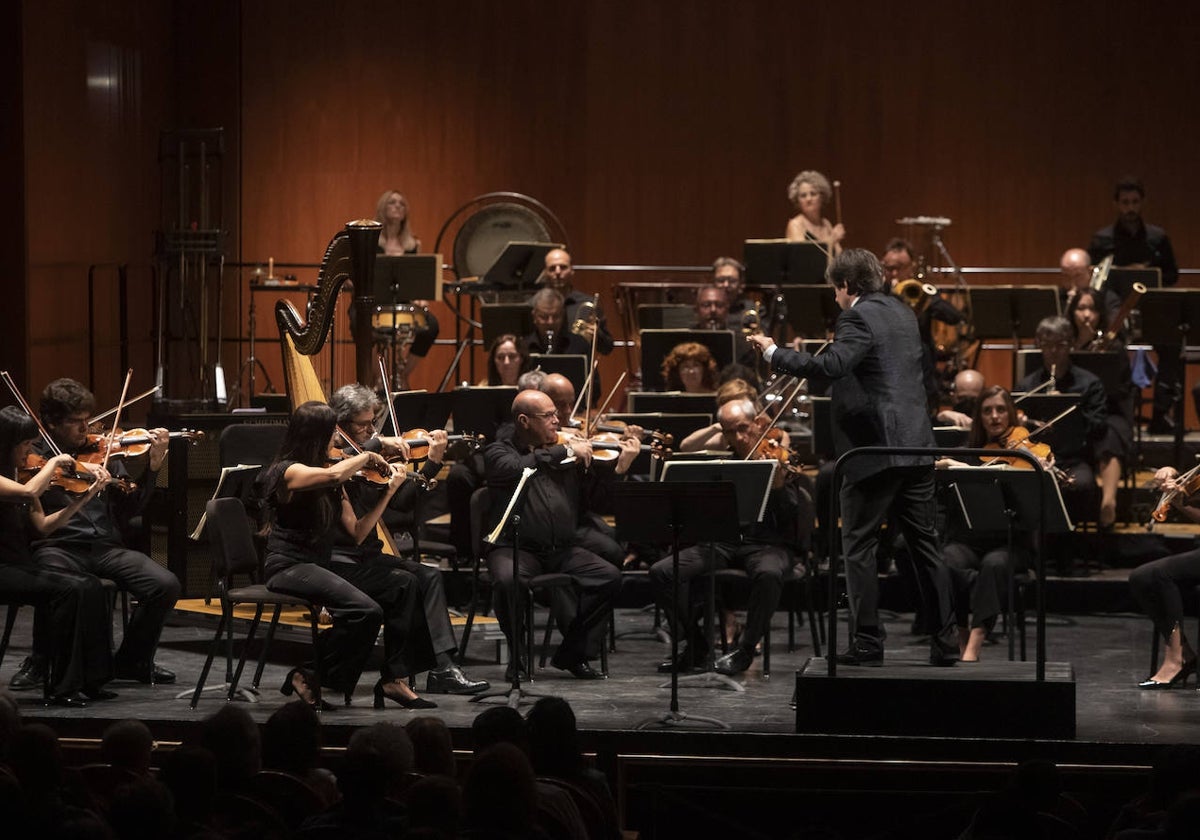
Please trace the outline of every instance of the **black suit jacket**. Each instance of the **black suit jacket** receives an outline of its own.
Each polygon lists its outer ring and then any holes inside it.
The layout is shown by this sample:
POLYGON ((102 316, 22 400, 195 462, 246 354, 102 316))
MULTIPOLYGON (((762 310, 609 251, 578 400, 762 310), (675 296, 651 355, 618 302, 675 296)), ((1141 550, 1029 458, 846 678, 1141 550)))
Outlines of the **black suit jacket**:
MULTIPOLYGON (((935 445, 930 419, 927 413, 922 375, 922 346, 916 318, 911 309, 893 295, 881 293, 861 296, 853 307, 842 312, 835 325, 835 341, 819 356, 777 347, 771 358, 772 369, 797 376, 823 375, 833 381, 831 392, 834 442, 839 455, 862 446, 931 447, 935 445)), ((930 456, 894 456, 864 457, 849 461, 844 473, 846 481, 859 481, 893 466, 913 466, 932 463, 930 456)))

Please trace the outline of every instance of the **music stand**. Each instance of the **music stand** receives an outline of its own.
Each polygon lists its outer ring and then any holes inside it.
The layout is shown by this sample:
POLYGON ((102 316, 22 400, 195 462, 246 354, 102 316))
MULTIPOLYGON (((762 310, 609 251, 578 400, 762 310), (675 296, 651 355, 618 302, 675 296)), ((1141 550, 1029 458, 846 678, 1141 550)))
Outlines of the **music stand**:
POLYGON ((820 284, 824 282, 829 259, 828 251, 812 241, 791 241, 784 239, 753 239, 744 241, 743 256, 747 284, 770 287, 782 284, 820 284))
POLYGON ((1023 338, 1034 338, 1038 323, 1044 318, 1061 314, 1059 290, 1056 286, 1040 285, 1007 285, 1003 286, 975 286, 970 289, 970 295, 973 327, 976 338, 982 340, 992 338, 1006 338, 1012 340, 1013 354, 1013 370, 1016 370, 1016 354, 1023 338))
POLYGON ((452 413, 454 429, 459 432, 466 430, 478 434, 483 434, 487 440, 494 440, 497 428, 511 418, 511 406, 519 390, 514 386, 470 386, 455 389, 452 413))
POLYGON ((1179 359, 1177 382, 1173 383, 1175 416, 1179 418, 1175 426, 1175 463, 1181 463, 1185 423, 1183 419, 1184 379, 1186 371, 1186 352, 1193 326, 1200 325, 1200 289, 1169 288, 1150 288, 1140 300, 1138 308, 1141 312, 1142 338, 1145 343, 1152 344, 1160 354, 1178 347, 1179 359))
MULTIPOLYGON (((661 477, 663 483, 681 482, 688 483, 733 482, 735 489, 738 532, 734 539, 703 540, 710 543, 708 600, 705 618, 705 631, 709 644, 709 653, 705 668, 701 673, 683 678, 685 682, 740 691, 745 690, 741 683, 715 671, 715 650, 712 645, 712 617, 715 606, 715 550, 710 544, 717 541, 727 542, 740 540, 740 528, 763 520, 774 476, 780 464, 774 460, 672 460, 664 464, 661 477)), ((729 519, 729 507, 722 515, 729 519)))
POLYGON ((538 280, 544 268, 546 254, 552 250, 564 248, 562 244, 539 242, 509 242, 501 254, 483 276, 483 284, 489 289, 503 291, 533 291, 538 285, 538 280))
POLYGON ((563 375, 570 381, 577 395, 581 393, 588 376, 588 356, 581 354, 544 354, 532 353, 530 357, 530 364, 533 369, 540 367, 546 374, 557 373, 563 375))
MULTIPOLYGON (((1042 535, 1069 533, 1073 528, 1057 483, 1051 474, 1042 470, 1001 467, 956 467, 936 471, 937 477, 947 485, 964 524, 968 530, 984 532, 1006 532, 1009 569, 1008 584, 1008 611, 1013 611, 1015 602, 1014 533, 1018 531, 1039 531, 1042 535)), ((1009 623, 1008 643, 1010 661, 1014 656, 1014 634, 1009 623)))
POLYGON ((1161 269, 1156 267, 1146 268, 1119 268, 1113 267, 1109 272, 1104 288, 1113 290, 1123 301, 1128 295, 1134 283, 1141 283, 1146 286, 1147 290, 1162 288, 1161 269))
POLYGON ((630 411, 640 413, 684 414, 691 415, 705 414, 709 416, 709 424, 716 411, 715 393, 690 394, 683 392, 659 392, 631 391, 628 395, 628 403, 630 411))
POLYGON ((680 343, 694 342, 704 345, 713 357, 719 370, 735 360, 734 333, 728 330, 669 329, 645 329, 638 332, 641 345, 641 380, 643 388, 650 391, 661 390, 666 387, 661 371, 662 360, 680 343))
POLYGON ((524 588, 519 577, 519 537, 521 514, 529 479, 536 471, 526 467, 504 510, 500 521, 492 533, 488 534, 484 541, 493 543, 507 530, 512 529, 512 582, 509 649, 512 668, 512 679, 509 689, 489 691, 476 694, 470 698, 470 702, 477 702, 494 697, 506 697, 506 704, 513 709, 517 708, 522 698, 544 696, 539 693, 522 689, 520 675, 522 664, 523 613, 521 609, 521 595, 524 588))
POLYGON ((399 435, 404 431, 415 429, 433 430, 446 428, 456 400, 454 392, 442 392, 430 393, 423 390, 394 392, 392 396, 394 412, 401 429, 397 430, 391 429, 391 417, 387 418, 382 432, 399 435))
POLYGON ((649 304, 643 303, 636 306, 636 325, 638 329, 688 329, 696 320, 694 307, 686 304, 649 304))
POLYGON ((511 334, 517 336, 519 342, 521 338, 533 332, 533 328, 530 304, 523 303, 480 303, 480 321, 482 325, 482 337, 485 349, 489 348, 494 340, 500 335, 511 334))
POLYGON ((376 304, 410 302, 414 300, 442 300, 441 254, 416 254, 399 256, 376 256, 373 293, 376 304))
MULTIPOLYGON (((618 483, 613 486, 613 502, 617 539, 621 541, 671 545, 675 603, 679 604, 679 548, 681 543, 738 539, 739 531, 728 512, 737 505, 733 482, 719 481, 707 483, 628 483, 618 483)), ((671 695, 669 710, 660 716, 643 720, 635 728, 642 729, 652 725, 675 726, 690 721, 729 730, 729 725, 714 718, 690 716, 680 710, 678 696, 678 669, 673 667, 670 681, 671 695)), ((672 610, 671 653, 673 665, 678 662, 680 630, 679 609, 672 610)))
POLYGON ((818 336, 823 337, 832 331, 841 311, 836 301, 832 285, 825 283, 814 285, 796 285, 783 287, 780 291, 788 314, 788 321, 796 334, 809 337, 818 336))

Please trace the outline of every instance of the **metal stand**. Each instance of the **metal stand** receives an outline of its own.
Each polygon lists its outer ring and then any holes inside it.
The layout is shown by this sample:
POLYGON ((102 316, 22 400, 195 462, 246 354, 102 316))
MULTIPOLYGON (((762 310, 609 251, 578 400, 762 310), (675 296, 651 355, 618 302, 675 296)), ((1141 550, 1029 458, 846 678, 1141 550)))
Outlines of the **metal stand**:
MULTIPOLYGON (((678 691, 681 680, 678 674, 680 629, 679 600, 680 589, 679 548, 681 541, 696 542, 726 541, 739 538, 736 516, 731 515, 737 508, 734 486, 731 482, 653 482, 615 484, 613 501, 617 524, 617 539, 626 542, 671 543, 674 581, 671 639, 671 660, 673 667, 669 684, 671 697, 668 711, 639 722, 634 728, 641 729, 657 726, 676 727, 693 723, 729 730, 729 725, 715 718, 688 715, 680 710, 678 691)), ((710 682, 706 673, 699 676, 710 682)), ((711 672, 722 680, 728 678, 711 672)), ((711 612, 707 621, 711 627, 711 612)))

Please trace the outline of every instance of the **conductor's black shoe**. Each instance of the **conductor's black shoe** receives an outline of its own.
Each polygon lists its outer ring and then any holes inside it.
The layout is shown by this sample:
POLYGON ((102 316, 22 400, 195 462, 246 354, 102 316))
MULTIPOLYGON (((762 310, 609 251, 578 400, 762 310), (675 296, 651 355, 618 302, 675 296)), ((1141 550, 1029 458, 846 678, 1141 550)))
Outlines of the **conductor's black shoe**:
POLYGON ((467 695, 481 692, 489 689, 489 683, 485 680, 470 680, 459 667, 453 665, 446 668, 428 672, 426 687, 426 693, 437 694, 444 694, 467 695))
POLYGON ((717 659, 714 664, 714 668, 718 673, 731 676, 746 671, 753 662, 753 654, 739 646, 727 654, 717 659))
POLYGON ((11 691, 22 691, 41 688, 45 675, 45 661, 37 657, 26 657, 20 668, 10 680, 9 687, 11 691))
POLYGON ((565 671, 577 679, 586 680, 596 680, 607 679, 606 675, 592 668, 585 658, 574 662, 567 662, 561 658, 556 654, 551 660, 551 664, 557 669, 565 671))
POLYGON ((114 699, 118 697, 118 693, 107 689, 101 686, 94 687, 86 687, 81 691, 87 698, 93 701, 104 701, 114 699))
POLYGON ((837 662, 842 665, 857 666, 879 667, 883 665, 884 653, 882 643, 877 642, 873 644, 864 641, 860 638, 856 638, 851 641, 846 651, 837 655, 837 662))
POLYGON ((949 639, 948 633, 941 637, 937 636, 931 637, 930 654, 930 664, 938 667, 947 667, 955 665, 959 661, 960 656, 957 644, 949 639))
POLYGON ((115 673, 115 679, 134 681, 146 684, 173 684, 176 680, 175 673, 165 668, 149 663, 137 663, 132 665, 117 666, 115 673))

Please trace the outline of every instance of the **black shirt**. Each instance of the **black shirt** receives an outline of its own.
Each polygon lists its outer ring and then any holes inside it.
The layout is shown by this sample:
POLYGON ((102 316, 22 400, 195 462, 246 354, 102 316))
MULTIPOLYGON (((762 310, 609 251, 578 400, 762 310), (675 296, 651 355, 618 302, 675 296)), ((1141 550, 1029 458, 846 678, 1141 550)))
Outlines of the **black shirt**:
POLYGON ((1118 267, 1141 264, 1160 268, 1163 286, 1175 286, 1178 279, 1178 268, 1171 244, 1167 235, 1161 227, 1142 223, 1136 231, 1130 234, 1122 224, 1118 222, 1095 232, 1088 247, 1089 257, 1094 265, 1110 254, 1114 256, 1113 265, 1118 267))

